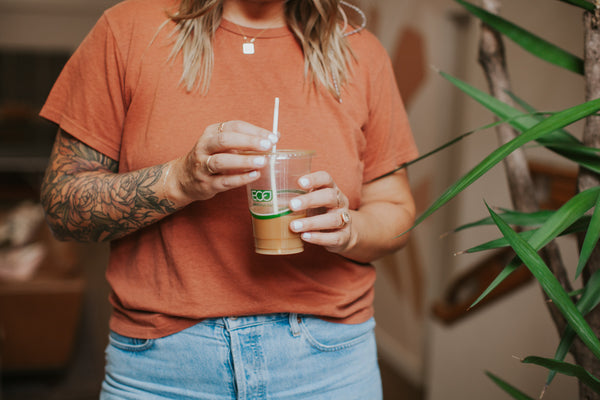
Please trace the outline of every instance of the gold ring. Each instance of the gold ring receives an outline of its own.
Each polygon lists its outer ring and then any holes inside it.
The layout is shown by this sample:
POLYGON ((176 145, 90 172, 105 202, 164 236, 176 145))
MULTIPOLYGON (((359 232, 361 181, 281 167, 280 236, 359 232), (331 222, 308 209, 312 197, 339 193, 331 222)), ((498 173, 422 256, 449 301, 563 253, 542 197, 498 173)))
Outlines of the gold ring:
POLYGON ((350 215, 348 211, 344 211, 340 214, 341 220, 340 226, 345 226, 349 221, 350 223, 350 215))
POLYGON ((206 160, 205 165, 207 172, 211 175, 215 175, 216 173, 210 166, 209 164, 211 159, 213 156, 214 155, 210 155, 206 160))

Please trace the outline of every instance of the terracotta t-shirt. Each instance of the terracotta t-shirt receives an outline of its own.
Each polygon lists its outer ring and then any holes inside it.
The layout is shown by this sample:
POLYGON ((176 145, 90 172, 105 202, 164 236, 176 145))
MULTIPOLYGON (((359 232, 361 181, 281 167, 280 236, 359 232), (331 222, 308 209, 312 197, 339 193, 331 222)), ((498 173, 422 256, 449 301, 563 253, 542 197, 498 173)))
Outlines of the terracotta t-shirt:
MULTIPOLYGON (((40 114, 60 125, 62 129, 98 151, 119 162, 120 173, 160 164, 188 153, 208 125, 231 120, 243 120, 270 130, 272 123, 274 97, 280 97, 279 130, 281 134, 279 149, 314 149, 313 170, 327 170, 350 200, 352 210, 360 206, 362 184, 387 172, 418 155, 386 51, 372 34, 364 30, 347 37, 355 55, 350 82, 343 86, 341 103, 322 87, 316 88, 305 80, 302 50, 287 27, 263 31, 239 27, 223 20, 214 37, 214 68, 208 93, 187 92, 181 84, 182 56, 171 59, 173 22, 166 22, 165 10, 176 8, 177 0, 127 0, 106 11, 66 65, 40 114), (256 38, 254 55, 242 54, 243 35, 256 38)), ((267 256, 254 253, 251 221, 244 187, 192 204, 154 224, 111 243, 110 259, 106 275, 111 287, 110 300, 114 308, 109 327, 122 335, 151 339, 177 332, 203 319, 213 317, 288 312, 311 314, 346 323, 364 322, 373 314, 372 306, 375 271, 372 266, 359 264, 308 243, 303 253, 286 256, 267 256)))

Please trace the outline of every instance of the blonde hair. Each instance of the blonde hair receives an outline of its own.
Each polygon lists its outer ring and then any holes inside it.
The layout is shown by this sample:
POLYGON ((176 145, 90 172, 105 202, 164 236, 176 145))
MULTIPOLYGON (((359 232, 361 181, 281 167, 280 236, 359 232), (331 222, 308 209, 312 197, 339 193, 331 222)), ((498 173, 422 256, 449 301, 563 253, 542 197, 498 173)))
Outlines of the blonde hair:
MULTIPOLYGON (((345 2, 338 0, 287 0, 284 5, 286 22, 303 49, 306 76, 311 84, 322 83, 336 98, 340 98, 340 86, 348 82, 349 62, 353 55, 343 33, 348 24, 348 19, 340 4, 345 2)), ((221 20, 223 0, 181 0, 178 11, 167 16, 176 23, 175 41, 171 57, 181 52, 183 56, 183 65, 182 82, 189 92, 199 87, 203 94, 208 92, 213 66, 212 40, 221 20)), ((363 25, 354 32, 363 28, 365 23, 363 14, 355 6, 348 5, 360 13, 363 18, 363 25)))

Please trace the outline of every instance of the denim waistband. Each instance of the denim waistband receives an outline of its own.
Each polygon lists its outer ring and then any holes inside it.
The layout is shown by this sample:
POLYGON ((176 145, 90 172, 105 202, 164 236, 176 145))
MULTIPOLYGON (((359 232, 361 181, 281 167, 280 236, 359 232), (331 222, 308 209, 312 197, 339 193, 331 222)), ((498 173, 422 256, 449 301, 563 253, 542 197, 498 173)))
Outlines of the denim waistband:
POLYGON ((212 324, 225 327, 229 330, 240 329, 260 325, 265 325, 288 320, 296 322, 297 318, 297 314, 293 313, 277 313, 273 314, 258 315, 246 316, 236 316, 207 319, 202 322, 206 324, 212 324))

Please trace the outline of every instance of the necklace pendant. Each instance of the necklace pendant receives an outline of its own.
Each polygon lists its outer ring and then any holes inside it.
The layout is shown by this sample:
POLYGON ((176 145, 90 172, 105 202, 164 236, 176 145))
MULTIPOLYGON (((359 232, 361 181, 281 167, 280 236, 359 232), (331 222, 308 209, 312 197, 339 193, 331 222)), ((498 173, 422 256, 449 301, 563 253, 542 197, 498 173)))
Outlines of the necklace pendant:
POLYGON ((250 55, 255 53, 254 43, 250 42, 245 42, 247 43, 243 43, 243 54, 245 54, 250 55))

